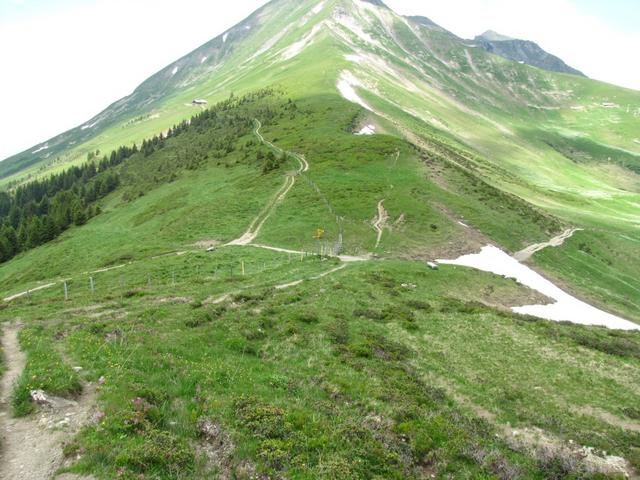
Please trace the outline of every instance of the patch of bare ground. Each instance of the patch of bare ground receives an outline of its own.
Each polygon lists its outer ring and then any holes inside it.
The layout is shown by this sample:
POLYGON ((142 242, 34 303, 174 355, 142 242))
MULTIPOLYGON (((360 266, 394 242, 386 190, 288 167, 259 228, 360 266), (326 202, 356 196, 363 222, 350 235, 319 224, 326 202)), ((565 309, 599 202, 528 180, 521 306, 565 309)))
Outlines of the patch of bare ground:
POLYGON ((95 394, 95 385, 86 385, 81 396, 76 401, 49 396, 42 392, 35 395, 41 405, 37 413, 26 418, 11 418, 11 393, 13 385, 20 375, 26 363, 26 356, 20 349, 18 340, 19 324, 12 324, 5 327, 2 339, 2 347, 5 358, 6 371, 1 382, 0 423, 2 427, 2 451, 0 455, 0 479, 7 480, 21 479, 38 480, 48 480, 54 477, 57 470, 63 466, 64 458, 62 449, 65 442, 78 432, 82 426, 89 422, 93 409, 95 394))
MULTIPOLYGON (((435 203, 432 206, 437 209, 451 220, 457 227, 453 235, 446 239, 438 243, 434 243, 415 248, 406 252, 400 257, 412 260, 432 261, 437 258, 456 258, 462 255, 472 252, 480 252, 481 248, 490 243, 489 239, 471 225, 467 224, 464 219, 453 212, 442 204, 435 203)), ((433 228, 438 228, 435 224, 433 228)))
POLYGON ((490 307, 507 310, 508 312, 513 313, 511 308, 524 305, 545 305, 553 303, 552 299, 535 290, 522 286, 518 288, 509 289, 503 288, 496 289, 490 285, 480 290, 480 301, 490 307))
POLYGON ((194 243, 193 246, 200 248, 207 249, 207 248, 216 247, 222 244, 220 241, 212 239, 204 239, 206 240, 201 240, 194 243))
POLYGON ((423 153, 422 156, 423 164, 426 170, 428 179, 444 190, 451 193, 457 193, 456 189, 448 181, 446 173, 446 167, 442 163, 430 158, 427 154, 423 153))
POLYGON ((153 300, 154 303, 159 304, 186 304, 194 302, 194 297, 182 296, 167 296, 165 297, 158 297, 153 300))
POLYGON ((542 465, 560 463, 564 471, 571 473, 577 476, 584 473, 589 474, 622 475, 626 478, 638 479, 638 475, 630 464, 622 457, 611 455, 593 448, 577 444, 571 440, 567 442, 555 437, 549 433, 537 428, 527 428, 519 430, 512 430, 506 439, 512 448, 529 453, 542 465))
POLYGON ((127 317, 127 311, 121 308, 118 308, 117 304, 112 303, 110 304, 94 304, 65 310, 65 312, 73 316, 95 319, 106 317, 116 319, 121 319, 127 317))
POLYGON ((592 417, 602 421, 612 426, 626 430, 636 432, 640 432, 640 422, 622 418, 599 408, 588 406, 583 406, 574 410, 579 414, 592 417))
POLYGON ((196 446, 197 451, 203 464, 204 473, 208 475, 216 474, 215 478, 222 480, 269 480, 269 477, 258 473, 255 464, 248 460, 244 460, 237 462, 234 458, 234 454, 236 449, 236 445, 229 433, 224 430, 221 425, 208 419, 201 419, 198 423, 198 431, 200 436, 200 440, 196 446))
POLYGON ((377 238, 375 248, 379 247, 382 237, 385 228, 391 228, 388 224, 389 218, 390 218, 388 213, 384 206, 384 198, 377 204, 377 214, 374 218, 372 222, 373 227, 377 233, 377 238))
POLYGON ((557 437, 550 433, 536 427, 514 428, 509 424, 499 423, 497 414, 479 405, 457 391, 454 386, 442 378, 431 375, 427 375, 428 382, 442 389, 460 405, 490 424, 496 429, 496 434, 510 445, 514 449, 527 454, 536 459, 541 466, 560 463, 565 471, 569 474, 589 473, 590 474, 621 475, 627 478, 636 480, 640 477, 628 461, 619 456, 609 455, 605 452, 586 446, 579 445, 571 440, 566 441, 557 437))

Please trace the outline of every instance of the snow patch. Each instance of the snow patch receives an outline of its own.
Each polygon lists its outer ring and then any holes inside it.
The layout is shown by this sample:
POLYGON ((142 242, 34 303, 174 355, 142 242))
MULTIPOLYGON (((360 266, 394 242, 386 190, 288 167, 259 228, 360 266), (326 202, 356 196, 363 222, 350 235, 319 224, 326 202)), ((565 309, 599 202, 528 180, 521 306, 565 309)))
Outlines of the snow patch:
POLYGON ((376 129, 375 125, 371 124, 367 125, 366 125, 357 132, 356 135, 373 135, 376 133, 376 129))
POLYGON ((289 30, 290 30, 291 26, 288 26, 275 35, 262 45, 262 47, 253 54, 245 63, 250 62, 272 48, 278 42, 286 35, 289 30))
POLYGON ((367 33, 363 29, 359 22, 345 11, 343 10, 337 10, 333 17, 336 23, 352 33, 363 42, 381 48, 383 48, 381 44, 367 33))
POLYGON ((374 111, 356 92, 354 87, 362 86, 360 82, 350 71, 343 71, 340 75, 337 85, 338 90, 345 99, 354 103, 358 104, 367 110, 374 112, 374 111))
POLYGON ((316 15, 321 12, 324 7, 325 3, 325 1, 322 1, 316 5, 312 10, 311 12, 315 15, 316 15))
POLYGON ((172 76, 176 74, 178 72, 179 68, 178 66, 175 66, 172 71, 171 74, 172 76))
POLYGON ((311 44, 316 35, 317 35, 323 26, 325 22, 321 22, 313 27, 311 31, 307 35, 297 42, 291 45, 284 50, 281 56, 282 60, 288 60, 300 54, 307 46, 311 44))
POLYGON ((360 64, 364 63, 364 58, 359 55, 355 54, 346 54, 345 57, 346 60, 355 63, 360 64))
POLYGON ((225 42, 226 44, 226 41, 229 35, 229 32, 225 32, 227 33, 224 33, 222 39, 224 44, 225 42))
POLYGON ((205 62, 206 61, 208 57, 206 56, 204 56, 201 60, 200 62, 201 64, 205 62))
POLYGON ((628 330, 640 330, 640 325, 631 322, 598 309, 566 293, 544 277, 520 262, 495 246, 490 245, 483 248, 479 254, 464 255, 455 260, 438 260, 437 263, 465 266, 515 279, 520 283, 535 290, 556 301, 555 303, 547 305, 532 305, 511 308, 514 312, 526 314, 553 321, 567 321, 578 324, 602 326, 613 329, 628 330))
POLYGON ((32 154, 36 154, 40 152, 49 148, 47 143, 36 150, 32 152, 32 154))
POLYGON ((81 130, 84 130, 92 128, 99 123, 100 120, 98 120, 94 122, 95 123, 85 125, 81 127, 81 130))
POLYGON ((390 64, 378 55, 371 54, 358 49, 356 53, 352 54, 346 54, 344 59, 361 65, 365 65, 375 71, 385 76, 393 83, 399 82, 406 88, 412 92, 419 93, 423 93, 423 91, 407 78, 406 74, 397 70, 390 64))

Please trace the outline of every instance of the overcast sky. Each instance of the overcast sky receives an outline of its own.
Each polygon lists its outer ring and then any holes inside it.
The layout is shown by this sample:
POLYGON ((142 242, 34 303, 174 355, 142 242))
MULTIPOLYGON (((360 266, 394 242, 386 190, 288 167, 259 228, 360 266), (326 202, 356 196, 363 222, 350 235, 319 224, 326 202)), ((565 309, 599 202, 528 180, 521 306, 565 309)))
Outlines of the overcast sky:
MULTIPOLYGON (((132 92, 135 87, 153 73, 239 22, 266 1, 254 0, 217 1, 211 0, 51 0, 0 0, 0 159, 19 152, 82 123, 116 100, 132 92)), ((640 63, 637 56, 640 43, 640 8, 636 0, 385 0, 390 7, 402 14, 424 15, 460 36, 470 38, 489 29, 514 37, 533 40, 591 77, 640 90, 640 63)))

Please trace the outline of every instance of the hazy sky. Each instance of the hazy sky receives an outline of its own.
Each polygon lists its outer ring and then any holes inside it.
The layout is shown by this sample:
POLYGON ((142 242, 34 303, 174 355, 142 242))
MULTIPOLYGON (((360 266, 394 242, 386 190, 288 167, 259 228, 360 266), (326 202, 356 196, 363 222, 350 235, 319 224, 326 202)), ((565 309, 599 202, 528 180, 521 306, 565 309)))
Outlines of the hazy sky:
MULTIPOLYGON (((237 23, 265 2, 265 0, 170 0, 0 0, 0 159, 23 150, 82 123, 116 100, 132 92, 135 87, 153 73, 237 23)), ((470 38, 489 28, 513 37, 534 40, 547 50, 594 78, 640 90, 640 63, 637 59, 640 46, 640 7, 637 0, 386 0, 387 4, 399 13, 424 15, 460 36, 470 38)))

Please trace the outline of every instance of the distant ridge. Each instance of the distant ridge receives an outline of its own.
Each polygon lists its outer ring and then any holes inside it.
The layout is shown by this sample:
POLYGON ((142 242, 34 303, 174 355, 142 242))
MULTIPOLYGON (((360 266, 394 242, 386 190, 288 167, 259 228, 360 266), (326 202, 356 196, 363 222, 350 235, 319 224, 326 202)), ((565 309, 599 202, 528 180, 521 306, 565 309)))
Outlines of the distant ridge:
POLYGON ((481 35, 477 36, 473 39, 473 43, 489 52, 510 60, 526 64, 549 71, 576 75, 586 77, 583 73, 578 70, 567 65, 562 59, 547 52, 534 42, 526 40, 521 40, 506 36, 492 30, 488 30, 481 35))

